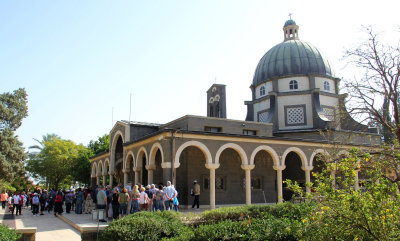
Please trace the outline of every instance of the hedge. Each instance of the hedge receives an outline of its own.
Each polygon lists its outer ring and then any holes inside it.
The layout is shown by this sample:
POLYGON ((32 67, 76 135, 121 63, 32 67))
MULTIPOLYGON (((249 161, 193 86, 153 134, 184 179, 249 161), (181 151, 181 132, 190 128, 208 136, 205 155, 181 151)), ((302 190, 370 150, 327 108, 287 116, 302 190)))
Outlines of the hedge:
POLYGON ((0 224, 0 241, 14 241, 20 238, 21 236, 21 234, 17 234, 15 229, 10 229, 9 227, 2 224, 0 224))

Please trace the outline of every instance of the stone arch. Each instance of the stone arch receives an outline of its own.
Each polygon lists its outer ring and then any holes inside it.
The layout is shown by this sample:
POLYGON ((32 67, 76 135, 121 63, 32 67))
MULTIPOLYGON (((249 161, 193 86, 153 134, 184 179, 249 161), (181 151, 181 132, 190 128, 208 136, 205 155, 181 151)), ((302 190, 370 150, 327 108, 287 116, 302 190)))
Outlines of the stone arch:
POLYGON ((110 150, 110 160, 111 158, 110 167, 110 171, 115 172, 115 161, 116 163, 115 157, 115 153, 117 145, 118 139, 121 138, 123 144, 124 142, 125 144, 123 133, 119 130, 115 132, 112 142, 110 144, 111 147, 109 148, 110 150))
POLYGON ((311 167, 313 167, 314 163, 313 164, 314 159, 316 156, 316 155, 320 154, 324 154, 328 156, 329 156, 329 154, 326 150, 322 149, 318 149, 314 150, 310 157, 309 162, 310 162, 309 165, 311 167))
POLYGON ((126 170, 130 168, 131 170, 134 166, 131 167, 130 165, 129 167, 130 163, 128 161, 131 156, 133 160, 133 164, 135 164, 135 159, 134 155, 132 151, 129 151, 126 156, 125 161, 124 159, 123 169, 126 170))
POLYGON ((97 163, 95 162, 92 163, 92 168, 91 177, 96 177, 97 175, 97 171, 98 167, 97 169, 97 163))
POLYGON ((275 166, 279 166, 279 157, 275 150, 269 146, 265 145, 261 145, 263 146, 258 146, 252 153, 250 159, 250 165, 253 165, 254 163, 254 159, 256 155, 259 151, 263 150, 270 154, 273 159, 274 165, 275 166))
POLYGON ((147 165, 151 166, 155 165, 155 161, 157 150, 159 150, 161 154, 162 164, 164 161, 163 148, 159 142, 152 144, 152 146, 149 155, 149 161, 148 159, 149 164, 147 165))
POLYGON ((104 162, 103 169, 103 173, 106 175, 108 175, 108 173, 110 170, 110 163, 108 157, 104 162))
POLYGON ((239 155, 241 159, 242 163, 242 165, 247 165, 248 163, 247 155, 246 154, 242 147, 234 143, 229 143, 222 145, 218 150, 216 154, 215 161, 216 164, 219 164, 219 159, 222 152, 226 149, 230 148, 236 151, 239 155))
POLYGON ((139 180, 140 183, 147 183, 148 179, 148 169, 147 171, 146 166, 149 163, 147 151, 146 150, 143 146, 138 150, 137 155, 135 162, 136 166, 135 167, 140 169, 140 173, 139 180))
POLYGON ((138 150, 137 155, 135 162, 135 167, 142 167, 142 163, 139 160, 143 157, 143 153, 146 160, 146 164, 148 164, 148 157, 147 152, 145 148, 146 147, 142 147, 138 150))
POLYGON ((97 175, 98 176, 102 176, 103 175, 102 171, 103 173, 103 163, 104 162, 100 161, 98 162, 97 175))
POLYGON ((307 162, 307 158, 305 154, 300 148, 296 147, 291 147, 286 149, 282 156, 282 166, 285 166, 285 160, 287 155, 291 152, 295 152, 300 157, 302 164, 302 168, 304 168, 308 167, 307 162))
POLYGON ((175 162, 174 160, 175 166, 175 167, 179 167, 180 163, 179 164, 179 159, 181 155, 183 150, 187 147, 192 146, 194 146, 200 149, 203 153, 206 159, 206 164, 211 164, 212 162, 212 157, 210 152, 208 148, 202 143, 198 141, 187 141, 180 146, 176 152, 175 157, 175 162))

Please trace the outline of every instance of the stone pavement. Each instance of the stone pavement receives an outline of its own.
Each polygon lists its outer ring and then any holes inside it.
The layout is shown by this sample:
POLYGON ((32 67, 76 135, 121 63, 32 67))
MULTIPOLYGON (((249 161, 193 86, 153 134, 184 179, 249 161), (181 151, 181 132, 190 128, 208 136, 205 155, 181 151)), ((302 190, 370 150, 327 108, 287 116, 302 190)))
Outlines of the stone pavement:
POLYGON ((0 222, 14 228, 20 228, 35 227, 37 228, 36 239, 38 241, 77 241, 81 241, 81 234, 76 230, 66 223, 58 218, 53 215, 55 214, 45 212, 45 215, 39 216, 37 217, 32 215, 30 208, 22 209, 22 215, 16 216, 14 214, 14 219, 8 219, 4 220, 4 216, 9 213, 4 212, 8 209, 4 210, 0 208, 0 222))

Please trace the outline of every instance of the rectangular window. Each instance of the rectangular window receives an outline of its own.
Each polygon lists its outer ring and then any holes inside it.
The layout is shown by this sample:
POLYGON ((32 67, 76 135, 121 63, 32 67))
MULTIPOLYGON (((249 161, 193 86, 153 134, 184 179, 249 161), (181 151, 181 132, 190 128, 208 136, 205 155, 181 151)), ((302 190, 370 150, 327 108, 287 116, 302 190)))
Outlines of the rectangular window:
POLYGON ((204 129, 205 131, 210 132, 216 133, 217 132, 221 132, 222 130, 222 128, 220 127, 215 127, 205 126, 204 129))
MULTIPOLYGON (((254 190, 262 190, 263 188, 262 181, 262 177, 251 177, 251 189, 254 190)), ((245 189, 246 187, 246 180, 244 176, 242 180, 242 188, 245 189)))
POLYGON ((296 126, 305 125, 307 124, 306 117, 306 105, 291 105, 287 106, 284 106, 285 121, 285 125, 288 126, 296 126))
POLYGON ((246 135, 256 135, 256 131, 254 130, 243 130, 243 134, 246 135))
MULTIPOLYGON (((226 178, 222 176, 216 176, 215 179, 215 189, 218 190, 222 190, 226 189, 226 178)), ((210 180, 208 176, 204 176, 206 177, 203 177, 203 189, 205 190, 209 190, 210 188, 210 180)))

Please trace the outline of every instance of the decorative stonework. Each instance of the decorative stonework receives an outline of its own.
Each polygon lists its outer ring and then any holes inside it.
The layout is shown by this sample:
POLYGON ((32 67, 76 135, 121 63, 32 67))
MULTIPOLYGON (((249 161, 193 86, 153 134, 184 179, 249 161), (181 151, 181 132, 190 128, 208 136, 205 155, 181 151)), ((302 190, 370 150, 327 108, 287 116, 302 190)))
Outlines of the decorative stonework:
POLYGON ((258 112, 258 122, 262 122, 266 123, 268 118, 269 109, 268 109, 258 112))
POLYGON ((322 106, 322 111, 325 116, 328 120, 333 121, 335 120, 335 109, 333 107, 327 106, 322 106))
POLYGON ((286 106, 284 107, 285 111, 285 125, 288 126, 306 125, 306 106, 304 105, 292 105, 290 106, 286 106))

